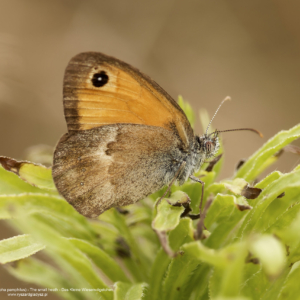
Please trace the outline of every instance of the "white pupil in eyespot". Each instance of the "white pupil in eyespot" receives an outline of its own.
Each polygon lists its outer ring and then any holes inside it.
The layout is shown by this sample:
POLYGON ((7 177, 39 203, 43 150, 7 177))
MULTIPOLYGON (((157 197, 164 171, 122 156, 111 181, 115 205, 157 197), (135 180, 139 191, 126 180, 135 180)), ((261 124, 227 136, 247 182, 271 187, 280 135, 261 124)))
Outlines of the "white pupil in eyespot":
POLYGON ((98 81, 101 81, 102 79, 102 77, 98 77, 98 81))

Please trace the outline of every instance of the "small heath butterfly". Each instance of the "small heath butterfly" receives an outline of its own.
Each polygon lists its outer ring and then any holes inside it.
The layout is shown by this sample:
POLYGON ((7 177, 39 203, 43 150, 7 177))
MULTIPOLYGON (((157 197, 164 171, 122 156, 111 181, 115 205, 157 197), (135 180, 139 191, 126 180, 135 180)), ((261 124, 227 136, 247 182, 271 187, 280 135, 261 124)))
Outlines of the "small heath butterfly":
POLYGON ((87 217, 94 218, 110 208, 132 204, 159 190, 166 185, 170 187, 176 179, 181 186, 188 178, 203 183, 192 174, 197 171, 206 159, 214 156, 219 148, 218 131, 200 136, 195 135, 191 126, 184 112, 172 97, 167 93, 154 81, 129 64, 115 58, 97 52, 87 52, 79 54, 70 60, 65 72, 63 90, 63 103, 68 132, 61 137, 55 149, 52 172, 55 184, 59 192, 78 212, 87 217))

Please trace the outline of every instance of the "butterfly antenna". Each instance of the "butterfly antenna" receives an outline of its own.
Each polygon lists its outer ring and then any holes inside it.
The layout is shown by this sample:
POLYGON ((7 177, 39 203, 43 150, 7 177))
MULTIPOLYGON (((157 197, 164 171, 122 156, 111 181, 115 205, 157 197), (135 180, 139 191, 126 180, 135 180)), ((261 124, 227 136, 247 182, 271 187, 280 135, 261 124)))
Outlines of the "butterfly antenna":
POLYGON ((218 133, 226 132, 235 131, 251 131, 258 134, 262 139, 263 135, 260 131, 259 131, 255 129, 251 128, 238 128, 240 129, 235 129, 223 130, 221 131, 217 130, 211 134, 218 133))
POLYGON ((231 100, 231 97, 227 96, 221 103, 217 109, 211 120, 208 125, 206 131, 205 135, 207 135, 208 130, 213 120, 221 107, 225 101, 231 100))

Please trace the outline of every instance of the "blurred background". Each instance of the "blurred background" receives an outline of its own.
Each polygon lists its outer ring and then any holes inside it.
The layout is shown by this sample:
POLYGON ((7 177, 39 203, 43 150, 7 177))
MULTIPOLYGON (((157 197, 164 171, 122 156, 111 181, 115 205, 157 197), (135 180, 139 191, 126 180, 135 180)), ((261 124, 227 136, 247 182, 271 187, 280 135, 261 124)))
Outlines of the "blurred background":
MULTIPOLYGON (((290 128, 300 122, 300 1, 264 0, 238 1, 228 0, 208 1, 204 0, 184 1, 177 0, 149 1, 128 0, 124 1, 76 0, 0 0, 0 154, 18 159, 27 159, 28 147, 41 144, 54 148, 60 136, 66 132, 62 103, 62 82, 65 68, 71 57, 82 51, 97 51, 114 56, 138 68, 156 81, 175 99, 180 94, 191 103, 195 111, 205 107, 211 116, 224 97, 230 95, 233 100, 224 105, 212 125, 219 130, 244 127, 253 127, 263 132, 264 140, 249 132, 224 133, 225 162, 221 178, 231 176, 238 161, 249 156, 268 139, 281 130, 290 128)), ((283 172, 289 171, 299 163, 299 157, 285 153, 274 167, 283 172)), ((0 267, 0 288, 32 286, 19 282, 10 276, 4 269, 0 267)), ((0 227, 0 239, 14 235, 2 221, 0 227)), ((197 122, 195 132, 202 133, 200 122, 197 122)), ((6 299, 4 293, 0 293, 1 298, 6 299)), ((54 295, 47 299, 57 299, 54 295)))

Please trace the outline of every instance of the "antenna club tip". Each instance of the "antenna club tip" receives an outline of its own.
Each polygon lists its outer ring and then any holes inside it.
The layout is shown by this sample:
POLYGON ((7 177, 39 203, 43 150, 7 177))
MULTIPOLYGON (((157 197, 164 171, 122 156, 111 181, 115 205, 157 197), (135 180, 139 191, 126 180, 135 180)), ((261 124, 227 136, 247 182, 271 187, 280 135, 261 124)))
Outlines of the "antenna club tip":
POLYGON ((262 138, 264 137, 262 133, 258 130, 254 129, 250 129, 256 133, 262 138))
POLYGON ((222 101, 231 101, 233 99, 229 96, 226 96, 224 100, 222 101))

